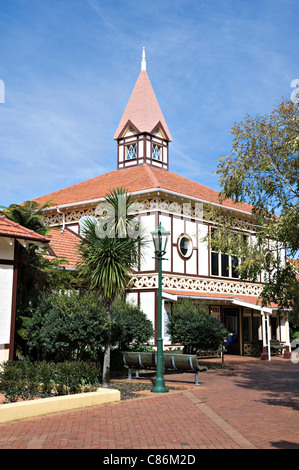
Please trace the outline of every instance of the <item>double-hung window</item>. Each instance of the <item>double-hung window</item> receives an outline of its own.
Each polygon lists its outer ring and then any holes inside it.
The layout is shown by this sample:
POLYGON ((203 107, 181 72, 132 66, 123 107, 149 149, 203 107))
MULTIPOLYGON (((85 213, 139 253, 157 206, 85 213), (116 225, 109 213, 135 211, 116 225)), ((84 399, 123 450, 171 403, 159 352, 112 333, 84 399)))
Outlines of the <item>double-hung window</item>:
MULTIPOLYGON (((214 276, 238 278, 237 268, 239 264, 239 260, 237 256, 233 255, 230 255, 213 250, 212 246, 211 253, 211 274, 214 276)), ((212 228, 212 235, 216 230, 212 228)))

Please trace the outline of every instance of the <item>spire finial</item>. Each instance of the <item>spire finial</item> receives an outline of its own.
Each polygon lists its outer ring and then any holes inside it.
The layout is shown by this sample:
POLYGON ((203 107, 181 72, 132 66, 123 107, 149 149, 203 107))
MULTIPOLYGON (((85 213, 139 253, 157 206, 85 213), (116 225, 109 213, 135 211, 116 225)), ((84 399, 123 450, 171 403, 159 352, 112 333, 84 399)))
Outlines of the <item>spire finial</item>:
POLYGON ((143 47, 142 57, 141 66, 141 71, 146 71, 146 66, 145 51, 145 47, 143 47))

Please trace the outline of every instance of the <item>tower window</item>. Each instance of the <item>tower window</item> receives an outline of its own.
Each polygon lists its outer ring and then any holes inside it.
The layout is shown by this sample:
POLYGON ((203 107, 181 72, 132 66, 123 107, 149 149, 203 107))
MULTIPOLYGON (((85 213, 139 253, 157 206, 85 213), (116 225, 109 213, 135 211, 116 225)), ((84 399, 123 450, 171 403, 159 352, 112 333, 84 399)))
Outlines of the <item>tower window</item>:
POLYGON ((161 155, 162 157, 162 147, 158 145, 154 144, 152 144, 152 158, 156 160, 162 160, 161 155))
POLYGON ((130 160, 136 158, 137 158, 137 144, 135 143, 136 144, 131 144, 126 146, 125 149, 125 156, 126 160, 130 160))

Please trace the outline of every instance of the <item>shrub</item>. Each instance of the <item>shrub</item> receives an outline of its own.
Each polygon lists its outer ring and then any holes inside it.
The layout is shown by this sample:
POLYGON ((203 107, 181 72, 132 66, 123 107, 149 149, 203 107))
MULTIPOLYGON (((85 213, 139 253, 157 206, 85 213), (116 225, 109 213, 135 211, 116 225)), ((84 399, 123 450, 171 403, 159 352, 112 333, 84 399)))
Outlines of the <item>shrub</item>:
POLYGON ((145 313, 141 310, 139 306, 129 302, 117 298, 113 305, 112 320, 112 344, 117 345, 122 350, 128 350, 133 342, 133 348, 137 347, 139 351, 142 344, 147 343, 154 334, 154 330, 152 322, 148 318, 145 313))
POLYGON ((14 362, 8 361, 1 364, 0 377, 0 392, 5 394, 7 402, 14 402, 20 399, 31 399, 37 396, 51 396, 78 393, 85 390, 89 391, 94 390, 99 386, 99 377, 100 373, 99 366, 94 363, 74 362, 55 363, 20 361, 14 362))
MULTIPOLYGON (((103 361, 102 349, 105 343, 105 337, 108 327, 105 305, 100 297, 95 294, 86 293, 80 296, 76 291, 64 291, 66 292, 45 293, 41 295, 38 307, 34 309, 33 315, 28 330, 28 344, 31 360, 43 360, 59 362, 66 361, 103 361)), ((127 349, 131 343, 138 345, 145 343, 155 334, 152 323, 138 306, 120 299, 116 299, 113 305, 112 318, 112 345, 117 346, 121 349, 127 349)))
POLYGON ((224 337, 227 333, 226 330, 221 322, 214 317, 208 315, 208 312, 206 306, 202 304, 196 304, 188 300, 184 300, 181 302, 177 302, 174 306, 172 315, 170 317, 168 325, 168 331, 171 337, 172 343, 181 343, 184 347, 184 353, 190 353, 194 354, 199 350, 217 350, 222 343, 224 337))
POLYGON ((30 324, 28 334, 28 343, 31 359, 61 361, 82 360, 88 358, 91 360, 96 360, 100 349, 104 342, 104 337, 107 330, 107 323, 104 304, 100 297, 92 294, 79 295, 77 291, 64 291, 66 292, 43 293, 40 298, 39 305, 34 311, 30 324))

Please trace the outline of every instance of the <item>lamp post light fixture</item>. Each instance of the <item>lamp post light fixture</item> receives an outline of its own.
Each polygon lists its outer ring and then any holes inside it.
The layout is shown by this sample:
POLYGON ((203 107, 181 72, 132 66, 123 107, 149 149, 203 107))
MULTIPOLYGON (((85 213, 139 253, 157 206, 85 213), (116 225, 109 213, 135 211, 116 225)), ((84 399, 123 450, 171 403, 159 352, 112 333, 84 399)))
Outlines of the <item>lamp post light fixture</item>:
POLYGON ((155 257, 158 261, 158 326, 157 349, 157 355, 156 374, 155 385, 150 391, 156 393, 165 393, 169 391, 165 386, 164 373, 164 364, 163 349, 162 326, 162 264, 163 256, 165 255, 167 243, 170 233, 165 230, 160 223, 158 227, 151 233, 153 240, 155 253, 155 257))

